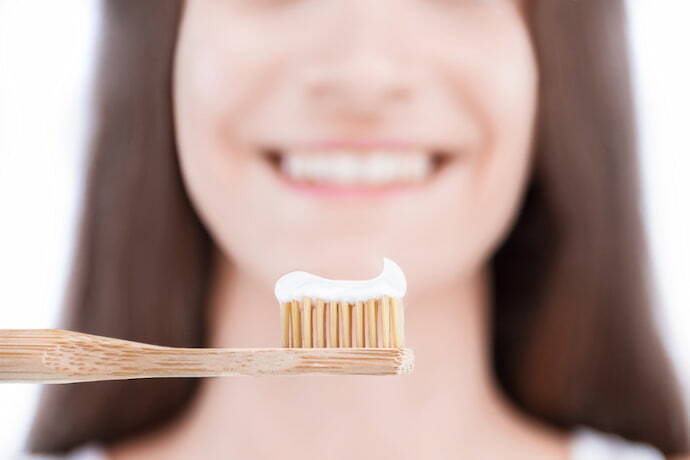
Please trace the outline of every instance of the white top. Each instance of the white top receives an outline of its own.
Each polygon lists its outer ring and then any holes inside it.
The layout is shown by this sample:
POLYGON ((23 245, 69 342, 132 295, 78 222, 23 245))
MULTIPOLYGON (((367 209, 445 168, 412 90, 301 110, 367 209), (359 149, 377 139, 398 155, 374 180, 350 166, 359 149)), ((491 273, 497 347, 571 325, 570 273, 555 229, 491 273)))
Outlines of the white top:
POLYGON ((602 433, 586 427, 580 427, 574 431, 571 443, 571 460, 664 460, 663 454, 658 450, 650 445, 631 442, 617 435, 602 433))
POLYGON ((103 449, 99 445, 93 444, 88 444, 65 455, 45 455, 21 453, 14 457, 12 457, 12 460, 108 460, 103 449))
MULTIPOLYGON (((664 456, 656 449, 646 444, 634 443, 616 435, 602 433, 589 428, 582 427, 575 430, 572 437, 570 450, 571 460, 664 460, 664 456)), ((100 447, 94 444, 89 444, 65 456, 47 456, 24 454, 17 455, 13 460, 107 460, 105 453, 100 447)))

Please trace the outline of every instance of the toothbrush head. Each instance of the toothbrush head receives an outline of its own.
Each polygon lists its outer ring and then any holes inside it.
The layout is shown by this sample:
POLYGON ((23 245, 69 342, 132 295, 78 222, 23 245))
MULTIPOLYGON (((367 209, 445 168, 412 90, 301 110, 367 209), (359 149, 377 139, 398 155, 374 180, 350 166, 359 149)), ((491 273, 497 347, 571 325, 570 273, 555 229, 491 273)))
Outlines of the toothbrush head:
POLYGON ((276 283, 275 294, 280 304, 281 316, 282 346, 297 348, 402 348, 404 344, 404 308, 402 300, 406 290, 406 279, 400 267, 391 260, 384 257, 383 269, 380 275, 370 280, 335 280, 321 277, 302 271, 291 272, 281 277, 276 283))

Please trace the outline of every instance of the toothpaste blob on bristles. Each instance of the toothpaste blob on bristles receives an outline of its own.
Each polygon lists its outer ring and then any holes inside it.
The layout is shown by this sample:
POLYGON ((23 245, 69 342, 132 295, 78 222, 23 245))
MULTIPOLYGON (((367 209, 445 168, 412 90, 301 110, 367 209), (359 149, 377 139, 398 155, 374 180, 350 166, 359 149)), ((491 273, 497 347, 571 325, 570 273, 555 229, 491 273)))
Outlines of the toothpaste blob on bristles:
POLYGON ((397 264, 384 256, 382 272, 374 278, 367 280, 336 280, 322 277, 303 271, 296 271, 285 274, 278 279, 275 285, 274 293, 279 302, 283 303, 293 300, 299 300, 305 297, 327 301, 350 302, 365 301, 369 299, 385 297, 402 298, 405 294, 407 286, 405 275, 397 264))

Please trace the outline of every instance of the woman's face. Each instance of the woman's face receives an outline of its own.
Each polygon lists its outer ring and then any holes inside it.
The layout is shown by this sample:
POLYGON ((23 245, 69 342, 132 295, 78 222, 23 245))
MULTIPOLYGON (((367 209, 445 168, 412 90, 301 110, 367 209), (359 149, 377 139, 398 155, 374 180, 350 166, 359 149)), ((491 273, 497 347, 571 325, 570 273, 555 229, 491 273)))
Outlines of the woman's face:
POLYGON ((337 278, 369 278, 378 274, 383 255, 397 262, 408 277, 409 295, 421 295, 479 271, 511 225, 528 172, 531 134, 535 109, 537 76, 531 45, 518 0, 187 0, 179 35, 174 72, 175 121, 182 173, 193 202, 218 246, 235 267, 269 287, 282 273, 299 269, 337 278))

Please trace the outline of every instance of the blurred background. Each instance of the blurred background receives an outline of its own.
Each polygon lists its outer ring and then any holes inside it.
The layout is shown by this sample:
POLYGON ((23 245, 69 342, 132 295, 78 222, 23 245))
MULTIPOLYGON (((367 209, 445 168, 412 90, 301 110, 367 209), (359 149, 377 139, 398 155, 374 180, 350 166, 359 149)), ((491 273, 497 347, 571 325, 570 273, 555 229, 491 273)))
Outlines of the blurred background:
MULTIPOLYGON (((69 266, 81 192, 85 146, 89 129, 89 96, 92 66, 99 26, 99 2, 95 0, 0 0, 0 217, 0 328, 42 328, 55 326, 69 266)), ((657 289, 657 319, 665 342, 675 362, 690 406, 690 208, 690 138, 687 133, 690 114, 690 61, 687 57, 687 45, 690 41, 690 2, 686 0, 628 0, 634 71, 638 105, 646 222, 650 238, 657 289)), ((39 389, 38 385, 6 384, 0 387, 0 455, 21 449, 39 389)))

